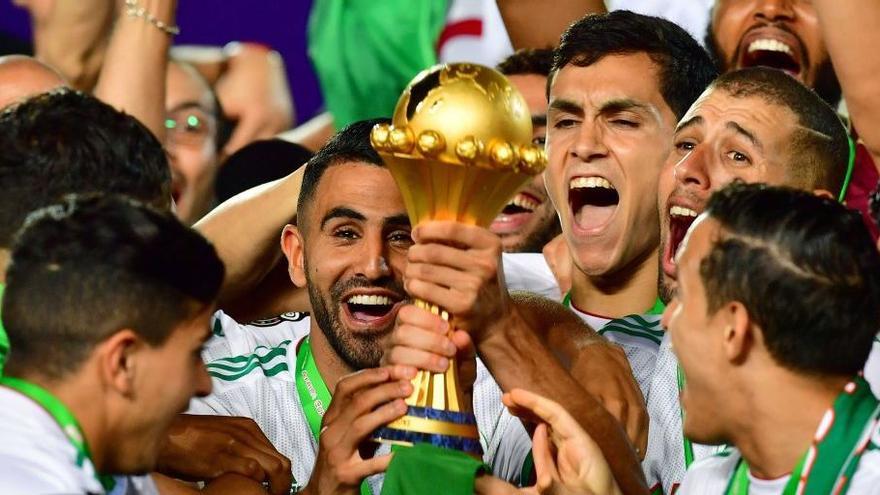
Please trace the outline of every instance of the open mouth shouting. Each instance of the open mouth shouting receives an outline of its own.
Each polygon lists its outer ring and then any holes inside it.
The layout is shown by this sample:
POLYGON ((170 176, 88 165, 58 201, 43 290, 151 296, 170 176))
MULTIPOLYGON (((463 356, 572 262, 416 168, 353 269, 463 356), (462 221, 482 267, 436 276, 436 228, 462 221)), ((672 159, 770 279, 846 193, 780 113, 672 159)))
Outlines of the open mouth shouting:
POLYGON ((600 234, 610 223, 619 204, 620 198, 617 190, 609 180, 600 176, 582 176, 570 178, 568 199, 572 214, 573 224, 576 233, 585 235, 600 234))
POLYGON ((350 292, 343 297, 343 317, 346 321, 346 326, 351 329, 367 332, 389 330, 395 319, 398 310, 404 301, 404 297, 387 290, 381 289, 377 290, 361 288, 350 292))
POLYGON ((751 30, 741 41, 738 49, 739 55, 737 62, 737 67, 742 68, 762 66, 781 70, 797 78, 801 78, 803 72, 806 65, 805 54, 800 41, 795 35, 779 27, 761 27, 751 30))
POLYGON ((529 221, 534 216, 535 212, 544 202, 533 195, 526 192, 520 192, 514 196, 497 217, 493 221, 489 229, 497 235, 512 234, 521 230, 529 221))
POLYGON ((671 205, 668 210, 668 238, 662 254, 662 268, 667 276, 675 278, 676 274, 675 256, 688 230, 695 220, 698 214, 695 210, 684 206, 676 205, 671 205))

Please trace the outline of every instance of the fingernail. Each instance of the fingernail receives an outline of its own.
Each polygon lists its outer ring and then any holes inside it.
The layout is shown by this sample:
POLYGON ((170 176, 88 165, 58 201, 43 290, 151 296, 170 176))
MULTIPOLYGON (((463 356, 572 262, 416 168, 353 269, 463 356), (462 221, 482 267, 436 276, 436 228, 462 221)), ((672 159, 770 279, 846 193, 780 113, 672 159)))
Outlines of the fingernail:
POLYGON ((438 361, 438 367, 443 369, 441 370, 445 371, 448 368, 449 364, 449 359, 445 358, 446 357, 441 357, 438 361))
POLYGON ((445 346, 444 344, 444 348, 445 350, 447 355, 452 356, 454 356, 457 351, 456 347, 451 341, 447 340, 445 346))
POLYGON ((412 391, 412 386, 410 382, 406 381, 401 381, 400 384, 400 389, 401 393, 405 394, 408 396, 412 391))

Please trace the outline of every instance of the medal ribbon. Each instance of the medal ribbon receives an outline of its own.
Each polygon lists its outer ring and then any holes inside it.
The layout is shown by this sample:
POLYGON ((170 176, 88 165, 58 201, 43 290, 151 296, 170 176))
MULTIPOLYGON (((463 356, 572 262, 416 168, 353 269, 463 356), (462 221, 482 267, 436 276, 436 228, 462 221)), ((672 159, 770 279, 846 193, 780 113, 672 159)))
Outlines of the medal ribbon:
MULTIPOLYGON (((783 495, 816 495, 832 493, 844 494, 847 490, 863 453, 880 418, 880 404, 873 395, 867 383, 862 377, 858 377, 847 385, 824 416, 809 449, 802 455, 783 491, 783 495)), ((726 490, 727 495, 747 495, 749 490, 748 462, 741 458, 726 490)))
POLYGON ((77 452, 76 464, 81 467, 87 458, 96 471, 94 475, 108 493, 113 489, 115 482, 111 476, 98 474, 91 456, 90 450, 83 434, 79 423, 69 409, 57 398, 45 389, 35 384, 16 378, 5 376, 0 378, 0 384, 18 392, 35 402, 47 412, 56 422, 77 452))
MULTIPOLYGON (((312 353, 309 337, 306 337, 301 343, 297 352, 296 379, 296 388, 310 429, 316 442, 319 440, 322 419, 329 405, 332 398, 328 388, 320 375, 312 353)), ((371 495, 371 490, 365 478, 360 485, 360 495, 371 495)))

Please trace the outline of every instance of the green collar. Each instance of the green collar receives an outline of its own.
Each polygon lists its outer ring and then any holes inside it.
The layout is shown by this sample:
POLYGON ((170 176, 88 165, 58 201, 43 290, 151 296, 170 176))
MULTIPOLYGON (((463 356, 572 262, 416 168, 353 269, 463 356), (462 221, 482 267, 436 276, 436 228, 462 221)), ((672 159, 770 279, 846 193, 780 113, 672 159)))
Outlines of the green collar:
MULTIPOLYGON (((658 297, 655 301, 654 305, 644 314, 655 315, 661 315, 665 309, 665 305, 662 300, 658 297)), ((566 307, 572 309, 571 296, 571 291, 567 291, 561 303, 566 307)))

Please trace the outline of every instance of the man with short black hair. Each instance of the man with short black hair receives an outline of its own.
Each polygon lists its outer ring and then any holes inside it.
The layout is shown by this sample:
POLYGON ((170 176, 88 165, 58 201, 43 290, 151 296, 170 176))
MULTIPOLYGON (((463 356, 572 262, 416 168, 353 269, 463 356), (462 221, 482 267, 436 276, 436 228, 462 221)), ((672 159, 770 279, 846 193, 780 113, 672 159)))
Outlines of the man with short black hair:
MULTIPOLYGON (((168 162, 160 143, 147 128, 135 119, 92 97, 66 89, 41 94, 7 109, 0 115, 0 187, 4 192, 0 197, 0 295, 12 238, 30 212, 58 200, 65 194, 98 192, 123 194, 163 209, 169 209, 171 202, 168 162)), ((0 324, 0 373, 8 350, 4 333, 0 324)))
POLYGON ((850 211, 833 200, 802 191, 758 185, 733 184, 715 194, 691 228, 678 255, 678 289, 663 316, 687 381, 682 391, 685 435, 703 443, 725 443, 735 447, 694 464, 687 472, 679 494, 787 493, 805 489, 807 493, 875 493, 880 475, 877 438, 880 404, 861 374, 880 320, 880 257, 858 213, 850 211))
POLYGON ((0 447, 0 486, 4 493, 104 493, 113 487, 112 474, 142 474, 153 469, 170 422, 195 395, 207 395, 212 387, 199 354, 210 333, 209 322, 225 270, 210 243, 178 222, 170 213, 157 211, 122 197, 100 197, 72 198, 34 213, 16 240, 7 274, 8 285, 3 302, 3 316, 13 348, 0 388, 2 443, 0 447))
POLYGON ((621 322, 608 326, 613 319, 631 316, 641 322, 658 326, 662 305, 657 301, 656 281, 658 234, 655 200, 660 169, 671 148, 671 138, 676 122, 716 75, 711 61, 696 41, 681 28, 665 20, 618 10, 609 14, 588 16, 572 24, 562 36, 555 55, 548 88, 549 101, 547 143, 548 166, 545 175, 547 189, 558 213, 573 266, 571 290, 564 300, 582 319, 612 341, 632 343, 626 352, 645 397, 662 331, 658 328, 646 328, 643 323, 621 322))
MULTIPOLYGON (((770 68, 750 68, 723 74, 694 104, 678 125, 674 138, 674 147, 661 174, 658 203, 661 221, 660 294, 667 301, 673 294, 677 278, 675 256, 689 227, 703 210, 712 193, 736 180, 793 187, 831 198, 839 198, 848 160, 846 131, 833 109, 817 95, 793 78, 770 68)), ((650 420, 648 450, 643 466, 650 485, 671 494, 683 478, 685 470, 695 461, 713 454, 717 447, 695 443, 683 436, 679 395, 685 382, 667 332, 660 346, 651 385, 648 406, 650 420)), ((869 383, 877 377, 868 375, 869 383)))

